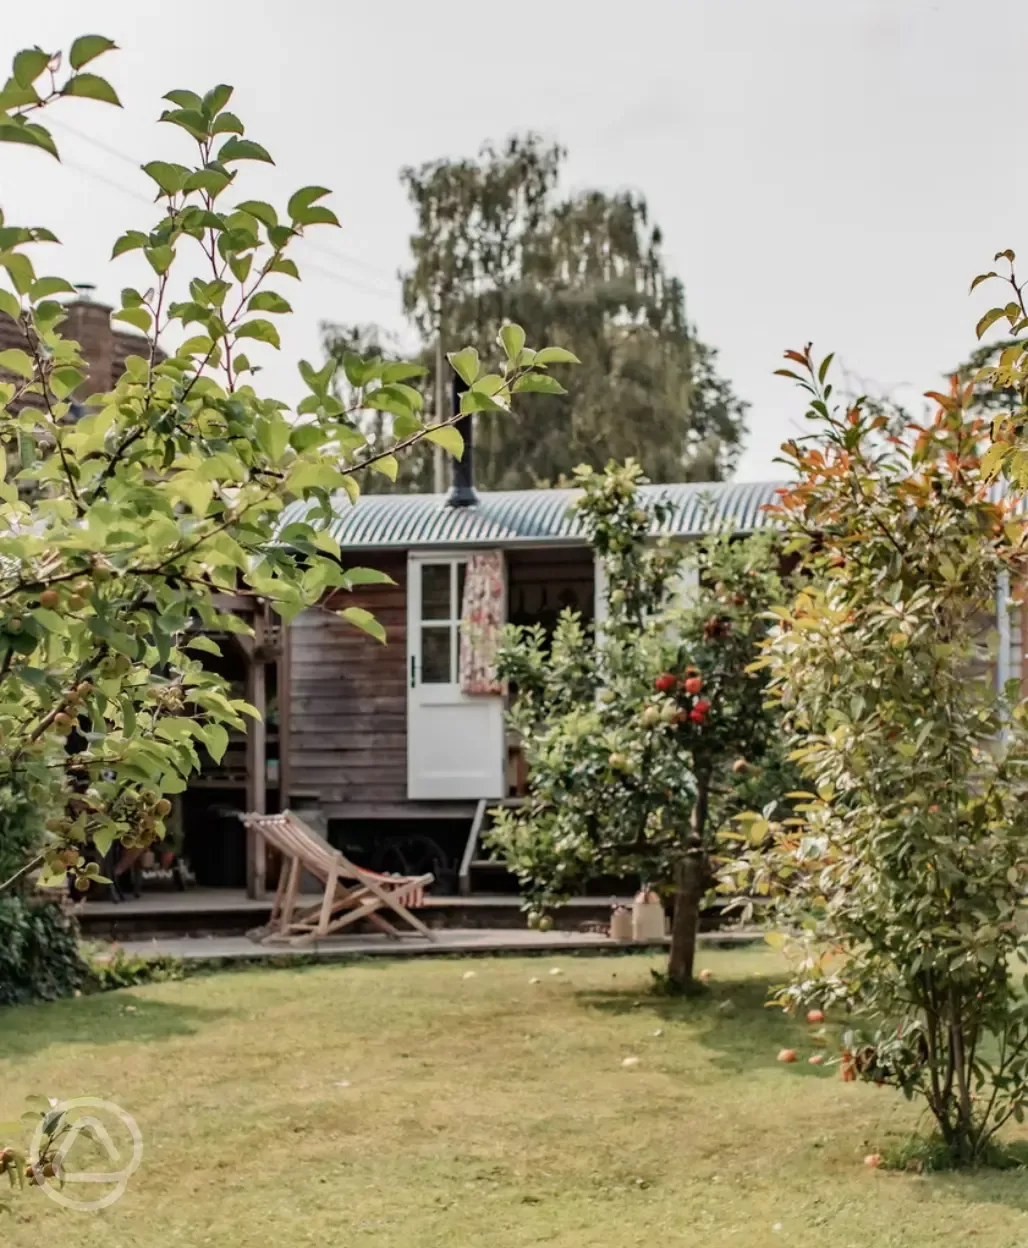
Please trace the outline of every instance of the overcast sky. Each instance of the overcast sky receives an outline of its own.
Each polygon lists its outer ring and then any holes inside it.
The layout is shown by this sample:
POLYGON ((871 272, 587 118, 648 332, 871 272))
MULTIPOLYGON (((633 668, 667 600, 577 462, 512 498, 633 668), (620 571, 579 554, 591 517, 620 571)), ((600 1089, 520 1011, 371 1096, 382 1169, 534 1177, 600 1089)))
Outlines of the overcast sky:
POLYGON ((1019 108, 1028 40, 1028 4, 1017 0, 526 0, 509 3, 208 0, 50 0, 45 6, 5 4, 3 60, 22 46, 64 47, 80 32, 109 34, 121 47, 97 64, 122 97, 125 110, 72 100, 52 114, 65 164, 7 146, 0 200, 9 222, 49 226, 63 239, 64 256, 37 260, 37 270, 95 284, 109 302, 124 284, 146 284, 135 256, 108 263, 111 243, 122 230, 147 223, 149 180, 133 166, 154 157, 192 159, 181 131, 154 125, 165 89, 231 83, 248 135, 272 150, 275 169, 247 165, 246 197, 284 200, 300 184, 330 185, 343 230, 321 230, 297 249, 305 280, 282 285, 298 313, 284 324, 281 357, 265 359, 265 391, 290 401, 300 397, 295 360, 320 358, 319 322, 374 320, 402 332, 396 271, 405 264, 412 217, 396 175, 402 165, 475 152, 485 139, 533 128, 570 148, 568 188, 630 188, 643 192, 665 234, 668 263, 685 281, 690 316, 721 355, 722 369, 752 406, 741 480, 775 477, 774 456, 803 409, 787 382, 772 376, 782 350, 812 339, 818 351, 836 350, 849 371, 871 388, 910 400, 968 353, 982 292, 967 298, 968 281, 1003 247, 1028 247, 1023 110, 1019 108))

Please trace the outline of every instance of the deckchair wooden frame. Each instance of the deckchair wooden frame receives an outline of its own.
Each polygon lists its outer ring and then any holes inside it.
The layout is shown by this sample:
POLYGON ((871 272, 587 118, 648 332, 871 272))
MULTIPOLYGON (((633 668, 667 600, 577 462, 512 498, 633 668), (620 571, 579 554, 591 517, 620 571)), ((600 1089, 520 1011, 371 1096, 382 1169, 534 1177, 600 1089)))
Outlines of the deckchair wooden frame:
POLYGON ((357 866, 289 810, 277 815, 246 814, 241 818, 246 827, 261 836, 283 856, 283 866, 268 925, 250 934, 261 941, 285 940, 294 945, 305 945, 338 933, 364 919, 393 939, 413 933, 435 941, 435 934, 405 905, 435 880, 431 873, 416 877, 386 876, 357 866), (300 883, 305 870, 325 885, 321 901, 315 906, 297 907, 300 883), (395 926, 393 919, 401 919, 413 932, 403 932, 395 926), (389 918, 381 911, 391 911, 389 918))

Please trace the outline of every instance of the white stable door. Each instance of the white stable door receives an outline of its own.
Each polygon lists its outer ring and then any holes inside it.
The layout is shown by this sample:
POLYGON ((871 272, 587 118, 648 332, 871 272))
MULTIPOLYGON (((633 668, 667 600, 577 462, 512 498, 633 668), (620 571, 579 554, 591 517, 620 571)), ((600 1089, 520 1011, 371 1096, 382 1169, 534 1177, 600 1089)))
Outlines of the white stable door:
POLYGON ((461 608, 467 557, 408 555, 408 798, 413 799, 459 800, 501 798, 506 795, 506 739, 503 696, 465 696, 460 689, 461 608))

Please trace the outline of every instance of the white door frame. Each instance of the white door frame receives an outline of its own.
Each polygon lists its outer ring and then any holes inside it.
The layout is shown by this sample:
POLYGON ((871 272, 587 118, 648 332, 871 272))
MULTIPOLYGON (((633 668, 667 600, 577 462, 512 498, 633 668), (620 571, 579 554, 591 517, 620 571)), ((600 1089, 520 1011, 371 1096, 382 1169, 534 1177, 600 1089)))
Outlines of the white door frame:
MULTIPOLYGON (((430 552, 408 552, 407 599, 407 723, 408 797, 413 800, 475 800, 506 797, 506 746, 505 707, 502 695, 468 696, 461 692, 459 663, 461 596, 458 566, 468 561, 472 552, 465 550, 443 549, 430 552), (430 564, 450 566, 450 606, 448 619, 424 620, 422 606, 422 568, 430 564), (425 629, 449 633, 448 681, 423 681, 423 633, 425 629)), ((506 616, 506 591, 502 610, 506 616)))

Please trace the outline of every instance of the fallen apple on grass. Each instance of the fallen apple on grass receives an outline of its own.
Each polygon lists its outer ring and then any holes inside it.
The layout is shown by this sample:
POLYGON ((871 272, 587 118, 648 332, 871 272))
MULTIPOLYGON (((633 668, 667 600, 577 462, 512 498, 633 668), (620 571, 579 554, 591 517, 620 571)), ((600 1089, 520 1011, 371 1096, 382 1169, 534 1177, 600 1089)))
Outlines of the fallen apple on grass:
POLYGON ((798 1060, 797 1057, 796 1051, 792 1049, 783 1049, 778 1052, 777 1061, 784 1063, 794 1063, 798 1060))

